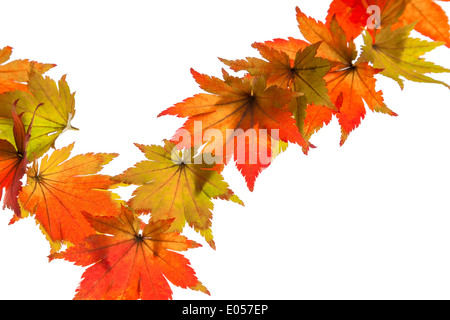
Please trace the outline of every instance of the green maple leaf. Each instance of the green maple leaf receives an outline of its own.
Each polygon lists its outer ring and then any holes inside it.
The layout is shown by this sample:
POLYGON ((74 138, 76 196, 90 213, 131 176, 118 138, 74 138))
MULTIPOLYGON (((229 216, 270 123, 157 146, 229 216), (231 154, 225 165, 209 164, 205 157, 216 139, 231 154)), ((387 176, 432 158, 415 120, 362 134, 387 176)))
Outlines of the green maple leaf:
POLYGON ((75 113, 75 102, 74 93, 71 93, 65 75, 59 80, 58 85, 49 77, 44 77, 37 73, 32 73, 29 78, 28 85, 29 92, 25 91, 18 91, 8 92, 0 96, 0 139, 5 139, 13 143, 11 111, 13 105, 17 100, 16 109, 18 114, 23 114, 22 121, 27 128, 37 107, 40 106, 36 112, 31 133, 31 137, 28 145, 27 154, 29 161, 39 158, 53 146, 55 141, 60 134, 70 129, 78 130, 71 126, 71 121, 75 113))
POLYGON ((152 220, 165 219, 174 219, 170 231, 181 232, 187 223, 203 236, 210 246, 215 248, 211 226, 213 204, 212 200, 217 198, 234 202, 243 205, 242 201, 229 189, 221 174, 213 169, 214 165, 209 165, 203 162, 197 163, 196 158, 197 148, 193 148, 183 154, 176 148, 174 143, 165 140, 164 146, 152 145, 150 146, 135 144, 145 155, 148 160, 137 163, 134 167, 128 169, 122 174, 114 178, 126 184, 134 184, 138 186, 129 202, 130 206, 139 213, 151 213, 152 220))
POLYGON ((450 70, 423 59, 422 56, 426 53, 444 44, 443 42, 431 42, 410 37, 410 33, 414 28, 415 24, 412 24, 393 30, 389 27, 383 28, 375 35, 375 42, 370 34, 364 33, 364 41, 365 45, 362 48, 362 53, 360 59, 372 62, 374 68, 383 69, 382 74, 396 81, 403 90, 404 86, 404 80, 400 77, 417 82, 434 83, 441 84, 449 88, 450 86, 443 82, 432 78, 424 74, 427 73, 437 73, 450 72, 450 70))

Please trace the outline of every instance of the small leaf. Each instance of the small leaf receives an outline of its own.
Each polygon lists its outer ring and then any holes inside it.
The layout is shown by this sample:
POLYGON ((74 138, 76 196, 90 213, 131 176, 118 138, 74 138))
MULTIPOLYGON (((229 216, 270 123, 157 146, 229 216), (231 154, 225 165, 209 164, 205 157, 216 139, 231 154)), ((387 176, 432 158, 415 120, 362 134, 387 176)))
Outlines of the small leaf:
POLYGON ((21 218, 21 210, 18 201, 18 197, 19 193, 22 189, 22 184, 21 180, 25 173, 28 162, 26 155, 26 151, 30 136, 30 131, 32 127, 33 118, 26 132, 22 122, 21 115, 17 115, 15 103, 11 111, 13 122, 13 134, 16 147, 6 140, 0 140, 0 200, 2 197, 2 192, 5 188, 4 208, 7 207, 13 210, 16 217, 21 218))

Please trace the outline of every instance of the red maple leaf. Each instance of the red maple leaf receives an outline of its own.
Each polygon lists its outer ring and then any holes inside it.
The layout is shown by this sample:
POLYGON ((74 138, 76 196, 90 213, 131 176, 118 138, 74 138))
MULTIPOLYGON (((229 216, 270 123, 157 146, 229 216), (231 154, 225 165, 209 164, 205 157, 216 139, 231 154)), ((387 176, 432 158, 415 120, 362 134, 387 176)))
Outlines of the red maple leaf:
POLYGON ((114 217, 103 217, 95 216, 85 213, 85 217, 99 234, 95 234, 88 237, 82 242, 70 248, 65 252, 52 254, 49 259, 62 258, 81 266, 91 265, 83 274, 83 279, 78 288, 74 299, 81 300, 134 300, 138 299, 153 300, 164 300, 172 298, 172 292, 168 281, 179 287, 197 290, 209 294, 208 290, 199 282, 194 271, 189 265, 189 260, 175 251, 183 251, 201 246, 201 245, 182 236, 178 233, 168 233, 172 220, 159 220, 145 225, 129 209, 122 207, 121 215, 114 217))
POLYGON ((27 157, 27 146, 30 139, 30 133, 32 126, 34 115, 26 132, 21 119, 22 116, 17 114, 16 109, 16 105, 14 104, 11 110, 13 122, 13 132, 15 143, 15 147, 8 141, 4 139, 0 140, 0 199, 2 196, 3 189, 5 189, 4 208, 6 207, 12 209, 16 217, 21 217, 21 210, 18 201, 18 195, 22 188, 22 184, 21 180, 25 173, 28 162, 27 157))

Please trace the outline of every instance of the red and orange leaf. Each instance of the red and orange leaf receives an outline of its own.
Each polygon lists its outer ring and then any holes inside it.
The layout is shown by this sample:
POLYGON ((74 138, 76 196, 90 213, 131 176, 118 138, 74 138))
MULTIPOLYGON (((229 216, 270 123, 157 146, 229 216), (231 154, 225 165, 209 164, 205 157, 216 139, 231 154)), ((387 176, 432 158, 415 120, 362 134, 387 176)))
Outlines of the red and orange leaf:
POLYGON ((208 94, 199 94, 173 106, 158 115, 175 115, 179 117, 188 117, 183 127, 179 129, 172 139, 181 148, 189 148, 197 144, 207 143, 205 149, 217 156, 222 156, 221 163, 227 164, 233 155, 237 164, 246 180, 249 189, 253 190, 255 181, 260 172, 269 165, 271 156, 272 147, 268 142, 274 140, 296 143, 308 150, 309 145, 303 138, 296 125, 295 120, 286 107, 296 95, 287 90, 274 86, 267 87, 265 77, 247 77, 241 78, 233 77, 223 70, 223 80, 198 73, 192 70, 193 76, 202 89, 208 92, 208 94), (250 149, 245 142, 246 138, 256 148, 250 149), (259 155, 267 155, 262 162, 257 159, 259 155), (247 167, 252 165, 252 171, 247 167))
MULTIPOLYGON (((297 8, 297 17, 299 24, 299 28, 306 39, 311 42, 323 41, 318 50, 319 55, 337 63, 337 64, 325 77, 330 98, 339 110, 335 114, 339 121, 341 128, 341 139, 340 144, 343 145, 351 131, 359 126, 366 113, 364 101, 372 111, 385 113, 395 117, 397 115, 385 105, 381 91, 376 91, 376 80, 374 75, 380 71, 371 67, 367 62, 361 61, 354 61, 357 55, 356 47, 353 41, 348 41, 342 29, 335 18, 332 20, 329 26, 308 17, 297 8)), ((321 110, 319 118, 306 116, 305 121, 306 132, 305 137, 321 128, 325 124, 329 122, 330 113, 321 110)), ((317 111, 317 108, 311 107, 309 111, 317 111)))
POLYGON ((311 43, 322 42, 317 52, 318 56, 345 66, 350 66, 352 61, 356 59, 357 53, 355 45, 353 41, 347 41, 346 35, 335 18, 332 20, 328 26, 323 23, 305 15, 299 8, 296 8, 297 14, 297 19, 300 31, 307 41, 311 43))
POLYGON ((64 252, 51 255, 49 259, 62 258, 81 266, 89 266, 83 275, 74 299, 79 300, 166 300, 172 298, 172 291, 168 282, 182 288, 188 288, 210 294, 197 278, 194 271, 190 266, 190 261, 176 251, 185 251, 191 248, 201 247, 201 245, 182 236, 178 233, 167 232, 172 220, 160 220, 141 226, 143 223, 128 209, 123 207, 119 216, 115 217, 101 217, 88 214, 84 215, 91 225, 99 234, 92 235, 64 252))
POLYGON ((25 59, 26 60, 15 60, 5 64, 10 58, 12 51, 12 47, 6 47, 0 50, 0 94, 5 92, 12 91, 16 90, 27 91, 27 87, 26 83, 29 79, 29 73, 32 71, 42 74, 55 66, 54 64, 45 64, 39 63, 25 59))
POLYGON ((362 6, 353 6, 351 5, 359 1, 356 0, 333 0, 329 7, 328 14, 326 20, 327 25, 329 26, 331 22, 333 17, 335 17, 341 26, 345 33, 348 41, 352 40, 359 36, 362 32, 366 24, 369 17, 366 9, 362 6))
POLYGON ((366 113, 363 100, 367 105, 372 111, 384 113, 393 116, 398 115, 386 107, 381 91, 376 91, 376 80, 374 76, 378 71, 370 66, 367 62, 355 63, 353 67, 329 73, 326 77, 331 99, 339 109, 339 112, 335 114, 339 121, 341 128, 342 135, 340 144, 343 145, 352 130, 359 126, 366 113))
POLYGON ((283 45, 290 50, 296 47, 303 47, 298 50, 292 60, 289 53, 281 50, 278 50, 260 43, 254 43, 253 47, 257 49, 265 60, 249 57, 244 60, 237 60, 233 61, 220 59, 233 70, 236 71, 246 70, 253 76, 263 76, 267 78, 268 85, 275 85, 287 90, 297 93, 303 94, 293 99, 289 104, 289 109, 293 115, 300 132, 302 132, 308 104, 322 105, 334 110, 336 109, 334 105, 330 100, 324 77, 331 68, 332 64, 327 60, 316 56, 317 51, 321 43, 319 43, 303 46, 304 41, 300 43, 290 40, 291 46, 283 45))
POLYGON ((262 43, 256 41, 255 45, 264 45, 270 48, 280 51, 285 52, 289 56, 291 60, 295 60, 295 58, 299 50, 304 50, 309 44, 308 42, 298 39, 292 37, 288 37, 288 39, 284 39, 278 38, 270 41, 266 41, 262 43))
POLYGON ((230 66, 232 70, 237 71, 246 70, 253 76, 263 76, 267 78, 267 85, 276 85, 284 89, 288 89, 295 92, 300 92, 304 93, 307 103, 314 103, 327 106, 333 109, 334 107, 327 94, 326 84, 323 78, 331 68, 331 64, 325 59, 316 56, 320 43, 309 45, 304 48, 297 51, 293 60, 290 57, 286 52, 274 49, 263 44, 256 43, 252 46, 257 49, 265 60, 249 57, 244 60, 239 60, 233 61, 221 59, 226 65, 230 66))
POLYGON ((4 208, 7 207, 13 210, 16 217, 21 217, 21 210, 18 201, 18 195, 22 188, 22 184, 21 180, 26 171, 26 167, 28 163, 26 151, 30 136, 30 131, 32 127, 33 118, 31 121, 26 132, 22 121, 21 116, 17 115, 15 105, 13 105, 11 110, 13 122, 13 134, 16 147, 6 140, 0 140, 0 198, 2 198, 3 189, 5 189, 4 208))
POLYGON ((335 17, 345 33, 348 41, 352 40, 359 36, 366 27, 373 12, 373 11, 368 10, 370 6, 375 5, 380 9, 381 27, 384 27, 393 24, 395 24, 403 13, 410 0, 333 0, 330 6, 326 20, 327 25, 329 26, 334 16, 335 17))
MULTIPOLYGON (((444 42, 450 49, 450 30, 449 19, 442 7, 432 0, 411 0, 407 6, 403 14, 399 19, 398 25, 402 26, 417 22, 414 28, 415 30, 436 41, 444 42)), ((450 1, 448 0, 440 0, 443 1, 450 1)))
POLYGON ((311 104, 307 106, 305 120, 304 118, 303 133, 305 139, 309 140, 313 134, 320 130, 323 127, 327 125, 331 122, 334 112, 326 107, 311 104))
POLYGON ((119 213, 119 204, 109 190, 116 184, 109 176, 97 174, 102 168, 114 158, 117 154, 90 153, 76 156, 68 159, 73 148, 74 144, 55 151, 50 155, 46 155, 39 163, 35 160, 27 172, 27 184, 19 194, 19 201, 23 209, 33 214, 49 240, 53 250, 57 250, 63 241, 74 243, 78 242, 95 232, 82 214, 83 211, 90 212, 104 216, 113 216, 119 213))

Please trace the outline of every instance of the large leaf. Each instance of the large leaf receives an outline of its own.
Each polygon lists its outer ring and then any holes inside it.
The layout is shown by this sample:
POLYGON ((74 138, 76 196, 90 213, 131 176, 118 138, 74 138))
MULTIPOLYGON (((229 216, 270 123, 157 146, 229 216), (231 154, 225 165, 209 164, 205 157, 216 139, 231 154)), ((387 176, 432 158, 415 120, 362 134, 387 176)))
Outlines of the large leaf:
MULTIPOLYGON (((447 47, 450 47, 450 30, 449 19, 442 7, 432 0, 411 0, 399 20, 399 25, 402 26, 418 22, 415 26, 415 30, 436 41, 443 42, 445 43, 447 47)), ((448 0, 440 0, 443 1, 450 1, 448 0)))
POLYGON ((334 17, 341 26, 347 37, 348 42, 359 36, 362 32, 370 23, 371 27, 367 29, 373 32, 375 27, 377 29, 386 27, 397 22, 404 11, 410 0, 333 0, 328 11, 326 21, 329 26, 334 17), (376 6, 380 12, 373 11, 371 6, 376 6), (379 13, 379 21, 375 20, 378 13, 379 13))
POLYGON ((275 86, 267 86, 265 77, 245 77, 241 78, 233 77, 223 70, 223 80, 198 73, 192 70, 192 74, 203 90, 210 94, 198 94, 162 112, 159 116, 166 115, 175 115, 181 117, 188 117, 183 127, 179 129, 172 140, 176 142, 182 139, 179 145, 188 148, 196 145, 196 140, 201 144, 206 143, 205 150, 216 155, 220 155, 219 162, 227 164, 233 156, 237 167, 245 178, 249 189, 253 190, 256 179, 260 172, 270 164, 272 159, 272 144, 280 141, 296 143, 308 150, 309 145, 303 138, 297 127, 294 119, 288 109, 288 105, 296 95, 288 90, 275 86), (182 138, 188 134, 189 138, 182 138))
POLYGON ((201 160, 199 164, 197 159, 203 155, 195 156, 196 148, 181 155, 173 142, 165 141, 164 146, 151 145, 153 146, 136 145, 145 155, 148 160, 140 162, 114 179, 129 184, 139 185, 129 202, 130 206, 138 212, 150 212, 152 220, 167 219, 174 219, 172 224, 171 231, 181 232, 186 223, 204 237, 211 247, 215 248, 211 227, 212 212, 213 206, 212 199, 230 200, 239 204, 243 204, 239 198, 231 191, 221 175, 213 169, 213 164, 207 164, 201 160))
MULTIPOLYGON (((373 111, 395 116, 396 114, 385 105, 382 92, 376 90, 376 80, 374 76, 380 71, 373 68, 366 62, 360 59, 356 61, 357 51, 353 40, 348 41, 346 35, 335 18, 330 24, 326 25, 307 16, 297 9, 297 18, 300 30, 305 38, 310 42, 323 41, 318 50, 320 56, 336 63, 332 69, 325 77, 329 94, 331 100, 339 110, 334 113, 338 119, 341 127, 341 137, 340 144, 343 145, 352 130, 359 126, 366 113, 365 104, 373 111)), ((304 127, 304 136, 308 137, 329 122, 333 114, 331 110, 322 109, 320 105, 311 105, 307 110, 304 127), (312 111, 312 115, 307 114, 312 111)))
POLYGON ((74 145, 72 144, 66 147, 56 150, 50 155, 44 156, 39 164, 36 160, 27 172, 27 184, 19 194, 19 202, 24 209, 33 214, 50 242, 53 250, 58 250, 61 242, 66 241, 73 243, 83 240, 87 236, 95 232, 84 218, 81 212, 86 211, 97 215, 110 216, 118 214, 120 207, 110 190, 116 183, 109 176, 96 174, 118 154, 91 153, 79 155, 69 158, 74 145))
POLYGON ((50 77, 44 77, 37 73, 32 73, 29 78, 28 85, 29 92, 19 91, 10 92, 0 95, 0 137, 12 142, 12 122, 10 114, 12 106, 17 100, 17 113, 23 113, 23 122, 27 127, 37 106, 40 106, 36 113, 33 127, 31 131, 31 136, 28 148, 28 159, 31 161, 41 156, 53 146, 55 141, 60 134, 69 129, 76 129, 71 126, 71 121, 75 113, 75 102, 74 93, 71 93, 64 75, 57 85, 50 77))
POLYGON ((300 132, 303 132, 303 126, 306 114, 307 104, 313 104, 326 106, 331 109, 335 109, 335 107, 329 98, 324 77, 332 67, 328 60, 316 56, 320 43, 307 46, 298 49, 293 60, 288 53, 282 50, 277 50, 264 44, 256 43, 252 46, 257 49, 265 60, 249 57, 244 60, 239 60, 233 61, 221 59, 228 66, 235 71, 247 70, 252 76, 266 76, 268 85, 275 85, 304 95, 297 97, 290 102, 289 107, 295 119, 300 132))
POLYGON ((27 91, 28 89, 26 82, 29 80, 29 76, 30 72, 40 73, 40 74, 44 73, 55 66, 54 64, 44 64, 31 61, 27 59, 21 60, 15 60, 4 64, 9 60, 12 53, 12 47, 5 47, 2 49, 0 49, 0 94, 10 91, 18 90, 27 91))
POLYGON ((400 77, 416 82, 433 83, 441 84, 449 88, 450 86, 443 82, 432 78, 424 74, 427 73, 437 73, 450 72, 450 70, 437 65, 422 58, 424 54, 444 44, 440 42, 431 42, 410 37, 410 34, 414 27, 414 23, 394 30, 388 27, 380 30, 374 38, 370 35, 366 33, 364 36, 364 44, 361 58, 372 63, 375 68, 384 69, 380 73, 396 81, 403 90, 405 81, 400 77))
POLYGON ((49 259, 62 258, 81 266, 89 266, 83 274, 83 278, 76 292, 75 299, 80 300, 132 300, 141 299, 145 300, 156 299, 164 300, 172 298, 172 291, 169 285, 168 281, 181 288, 189 288, 209 294, 208 290, 197 279, 188 259, 174 251, 184 251, 201 245, 176 233, 168 232, 172 220, 161 220, 144 225, 131 211, 123 207, 119 217, 101 217, 85 214, 88 221, 99 234, 92 235, 80 243, 64 252, 51 255, 49 259))
POLYGON ((340 64, 344 66, 350 66, 352 61, 356 59, 357 54, 355 45, 353 41, 347 41, 346 35, 340 26, 336 19, 334 19, 327 25, 310 17, 306 16, 299 8, 296 8, 298 24, 300 31, 307 41, 312 43, 322 42, 318 50, 318 56, 340 64))

